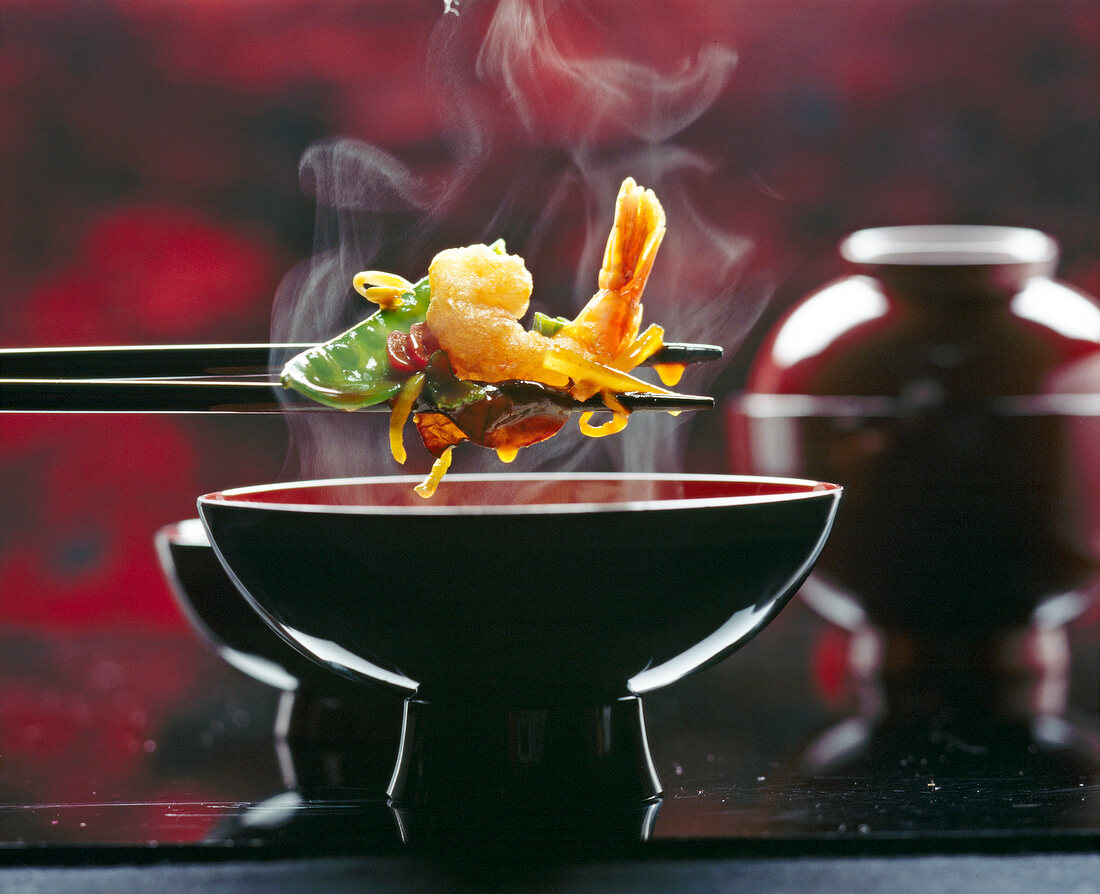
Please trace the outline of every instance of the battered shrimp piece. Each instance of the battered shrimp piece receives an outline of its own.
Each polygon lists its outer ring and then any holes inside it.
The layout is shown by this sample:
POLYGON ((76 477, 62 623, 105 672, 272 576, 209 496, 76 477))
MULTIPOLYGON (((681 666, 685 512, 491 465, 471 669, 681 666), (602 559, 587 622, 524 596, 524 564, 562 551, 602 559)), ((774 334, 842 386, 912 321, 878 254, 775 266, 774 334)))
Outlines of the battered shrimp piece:
MULTIPOLYGON (((532 277, 520 256, 500 254, 484 244, 443 250, 432 261, 428 271, 432 297, 425 320, 450 360, 455 373, 459 378, 490 383, 516 379, 547 380, 542 361, 552 342, 544 336, 524 329, 518 321, 527 311, 532 290, 532 277)), ((569 381, 559 374, 553 383, 562 388, 569 381)))
POLYGON ((639 337, 642 314, 641 295, 665 231, 665 214, 655 194, 627 178, 622 184, 598 282, 599 289, 579 315, 551 337, 524 329, 518 320, 527 312, 533 281, 521 257, 500 254, 484 244, 445 250, 434 258, 428 271, 432 296, 425 320, 449 358, 458 378, 491 383, 509 380, 532 380, 557 388, 566 388, 580 401, 599 393, 607 395, 628 391, 663 392, 660 388, 626 374, 661 346, 662 330, 655 326, 639 337))

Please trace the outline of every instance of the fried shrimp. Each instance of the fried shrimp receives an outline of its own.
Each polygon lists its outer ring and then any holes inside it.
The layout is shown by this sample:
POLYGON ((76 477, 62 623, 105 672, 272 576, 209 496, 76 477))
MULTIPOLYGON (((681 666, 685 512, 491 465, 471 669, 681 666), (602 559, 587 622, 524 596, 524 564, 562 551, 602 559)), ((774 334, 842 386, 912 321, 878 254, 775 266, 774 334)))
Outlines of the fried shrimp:
POLYGON ((616 204, 615 219, 598 279, 599 289, 578 316, 550 337, 523 328, 519 321, 528 309, 533 280, 522 259, 481 245, 444 250, 435 257, 428 271, 432 298, 425 318, 460 378, 485 382, 528 380, 567 390, 580 400, 601 392, 664 390, 625 374, 661 347, 663 332, 656 326, 639 335, 642 314, 641 295, 665 231, 665 214, 654 193, 629 178, 623 182, 616 204))
MULTIPOLYGON (((447 249, 435 256, 428 270, 432 297, 427 311, 426 322, 448 356, 457 376, 464 379, 491 383, 509 380, 545 380, 542 373, 544 357, 552 342, 544 336, 524 329, 518 321, 527 311, 532 290, 532 277, 521 257, 499 253, 487 245, 473 245, 468 247, 447 249)), ((545 383, 562 387, 568 383, 560 374, 555 381, 545 383)))

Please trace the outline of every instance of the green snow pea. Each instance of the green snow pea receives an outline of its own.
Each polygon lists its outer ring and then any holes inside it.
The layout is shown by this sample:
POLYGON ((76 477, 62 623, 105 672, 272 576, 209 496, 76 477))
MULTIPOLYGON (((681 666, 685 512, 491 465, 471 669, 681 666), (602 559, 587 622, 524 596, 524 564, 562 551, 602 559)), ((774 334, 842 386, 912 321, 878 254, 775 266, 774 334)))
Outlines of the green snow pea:
POLYGON ((281 380, 284 387, 295 390, 320 403, 340 409, 355 410, 387 401, 398 393, 406 376, 394 374, 387 359, 386 340, 392 331, 408 332, 413 324, 424 321, 430 299, 429 284, 426 276, 415 284, 411 290, 400 296, 395 306, 379 310, 363 321, 340 335, 322 344, 312 347, 290 359, 282 371, 281 380))

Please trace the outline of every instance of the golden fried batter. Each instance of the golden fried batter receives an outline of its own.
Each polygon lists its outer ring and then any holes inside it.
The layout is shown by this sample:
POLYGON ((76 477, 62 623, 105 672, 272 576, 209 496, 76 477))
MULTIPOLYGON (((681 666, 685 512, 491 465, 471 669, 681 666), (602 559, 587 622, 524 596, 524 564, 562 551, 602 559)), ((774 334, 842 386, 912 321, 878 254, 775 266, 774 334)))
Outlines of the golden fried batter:
POLYGON ((551 342, 546 337, 524 329, 518 321, 527 311, 532 288, 532 278, 521 257, 513 255, 501 255, 485 244, 442 250, 428 267, 432 297, 426 316, 427 323, 448 356, 458 378, 492 383, 508 380, 545 378, 542 368, 542 359, 551 342))

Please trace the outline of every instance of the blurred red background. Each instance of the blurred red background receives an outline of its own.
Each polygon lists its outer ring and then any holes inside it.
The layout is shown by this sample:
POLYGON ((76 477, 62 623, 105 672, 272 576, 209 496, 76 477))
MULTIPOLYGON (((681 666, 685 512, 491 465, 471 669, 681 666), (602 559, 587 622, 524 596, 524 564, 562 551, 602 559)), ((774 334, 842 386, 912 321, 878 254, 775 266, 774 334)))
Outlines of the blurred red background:
MULTIPOLYGON (((574 174, 636 163, 642 183, 658 157, 688 159, 695 208, 709 235, 733 247, 721 298, 729 303, 731 361, 710 388, 719 398, 738 389, 755 345, 786 306, 839 271, 834 245, 857 227, 911 223, 991 223, 1040 227, 1062 242, 1061 277, 1095 294, 1100 290, 1100 190, 1097 165, 1100 88, 1100 5, 1090 0, 671 0, 661 3, 526 3, 461 0, 455 17, 440 0, 0 0, 0 344, 9 346, 267 341, 278 284, 315 249, 315 202, 299 185, 299 159, 316 141, 348 136, 376 147, 446 194, 426 229, 406 212, 379 215, 376 263, 415 277, 437 248, 507 233, 510 246, 528 256, 550 305, 572 296, 586 206, 575 201, 574 174), (710 96, 674 126, 652 127, 666 81, 690 76, 698 59, 727 66, 738 57, 729 78, 691 83, 679 99, 710 96), (612 91, 600 99, 578 70, 605 74, 612 91), (489 54, 507 36, 516 55, 505 66, 489 54), (523 26, 502 36, 498 12, 523 26)), ((289 435, 275 417, 0 415, 0 752, 15 761, 13 798, 62 799, 105 791, 155 751, 171 764, 171 736, 162 719, 185 703, 198 739, 216 749, 250 724, 237 680, 210 686, 217 665, 195 646, 157 568, 152 536, 160 526, 195 515, 195 496, 215 489, 274 480, 283 474, 289 435), (23 773, 50 779, 51 791, 21 792, 23 773)), ((693 428, 688 465, 708 472, 725 469, 719 413, 693 428)), ((824 638, 817 651, 818 693, 833 699, 843 642, 824 638)), ((692 273, 693 246, 666 243, 660 264, 692 273)), ((255 757, 224 760, 238 786, 255 757)), ((686 222, 670 215, 670 236, 686 222)))
MULTIPOLYGON (((245 2, 6 0, 0 6, 2 233, 0 240, 0 340, 8 346, 268 340, 272 299, 284 274, 313 251, 314 201, 299 187, 298 160, 315 141, 341 135, 363 140, 442 183, 459 157, 467 180, 448 217, 422 246, 473 240, 492 225, 532 238, 538 227, 516 197, 538 203, 577 160, 568 146, 591 123, 585 152, 643 159, 659 144, 680 147, 708 165, 699 203, 711 221, 749 248, 737 264, 735 292, 767 301, 745 318, 732 361, 713 386, 718 395, 735 390, 762 331, 797 297, 839 271, 833 247, 845 233, 864 226, 929 222, 1016 224, 1044 229, 1063 243, 1062 277, 1095 294, 1100 288, 1097 154, 1100 6, 1088 0, 802 0, 518 5, 564 59, 614 58, 670 77, 719 46, 737 53, 737 65, 707 108, 668 134, 633 136, 601 124, 560 71, 532 51, 527 121, 506 101, 507 72, 478 66, 495 14, 514 5, 462 0, 457 18, 440 1, 256 0, 245 2), (482 146, 458 125, 480 117, 482 146), (451 29, 446 58, 440 60, 440 29, 451 29)), ((272 418, 0 416, 0 623, 6 628, 183 628, 160 577, 151 544, 158 526, 193 515, 196 494, 276 478, 283 468, 288 436, 272 418)), ((724 454, 716 419, 695 429, 690 463, 721 471, 724 454)), ((538 260, 553 293, 554 270, 570 270, 576 246, 566 235, 550 241, 538 260)), ((401 251, 383 244, 377 254, 383 262, 401 251)))

